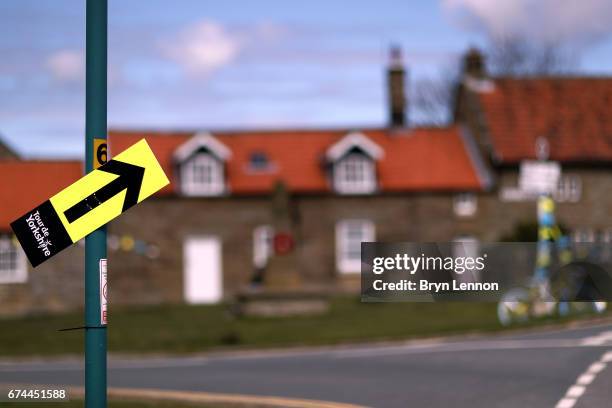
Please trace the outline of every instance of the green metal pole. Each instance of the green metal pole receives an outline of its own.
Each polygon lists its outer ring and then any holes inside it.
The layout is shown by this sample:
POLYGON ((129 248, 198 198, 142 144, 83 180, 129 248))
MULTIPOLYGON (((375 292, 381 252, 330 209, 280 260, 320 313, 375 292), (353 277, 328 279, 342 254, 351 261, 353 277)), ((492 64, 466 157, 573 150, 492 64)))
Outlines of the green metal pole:
MULTIPOLYGON (((106 227, 102 227, 88 235, 85 240, 85 408, 107 408, 107 363, 106 359, 107 343, 106 325, 101 316, 100 259, 106 259, 106 227)), ((94 169, 96 160, 94 139, 107 139, 107 0, 87 0, 86 5, 86 127, 85 131, 86 145, 85 163, 87 174, 94 169)))

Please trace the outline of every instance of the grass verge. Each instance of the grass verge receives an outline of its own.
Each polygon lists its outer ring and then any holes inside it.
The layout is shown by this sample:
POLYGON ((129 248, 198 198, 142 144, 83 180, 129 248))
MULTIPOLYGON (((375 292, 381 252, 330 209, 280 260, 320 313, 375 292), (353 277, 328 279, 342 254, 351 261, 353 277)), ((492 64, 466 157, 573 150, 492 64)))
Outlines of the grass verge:
MULTIPOLYGON (((318 316, 283 318, 236 318, 229 313, 226 306, 200 306, 172 305, 112 310, 108 330, 109 352, 136 353, 181 353, 198 352, 218 348, 241 348, 331 344, 378 340, 392 340, 482 331, 493 331, 502 329, 496 318, 496 303, 361 303, 357 298, 337 298, 332 300, 331 309, 327 314, 318 316)), ((83 352, 83 330, 61 332, 56 330, 83 325, 81 312, 63 315, 0 320, 0 356, 79 354, 83 352)), ((551 317, 543 322, 561 321, 551 317)))

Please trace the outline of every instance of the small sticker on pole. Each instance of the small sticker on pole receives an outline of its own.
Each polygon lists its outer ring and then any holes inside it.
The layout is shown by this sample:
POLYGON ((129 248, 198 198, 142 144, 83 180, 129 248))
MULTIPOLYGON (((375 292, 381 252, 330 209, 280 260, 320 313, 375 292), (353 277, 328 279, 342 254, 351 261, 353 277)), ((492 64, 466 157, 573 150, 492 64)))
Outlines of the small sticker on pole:
POLYGON ((108 296, 107 279, 107 259, 100 259, 99 262, 100 289, 100 325, 107 325, 108 296))
POLYGON ((107 140, 99 138, 94 138, 93 149, 94 147, 93 164, 93 169, 97 169, 108 162, 108 151, 107 140))

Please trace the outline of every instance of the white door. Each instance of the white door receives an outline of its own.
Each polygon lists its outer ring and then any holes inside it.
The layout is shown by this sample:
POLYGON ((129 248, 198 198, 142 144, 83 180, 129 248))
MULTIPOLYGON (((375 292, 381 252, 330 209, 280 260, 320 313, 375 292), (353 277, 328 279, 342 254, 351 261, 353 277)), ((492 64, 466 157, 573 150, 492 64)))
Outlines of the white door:
POLYGON ((222 270, 221 247, 220 241, 217 237, 209 236, 195 236, 186 238, 183 249, 184 265, 184 297, 187 303, 194 304, 209 304, 219 302, 222 298, 222 270))

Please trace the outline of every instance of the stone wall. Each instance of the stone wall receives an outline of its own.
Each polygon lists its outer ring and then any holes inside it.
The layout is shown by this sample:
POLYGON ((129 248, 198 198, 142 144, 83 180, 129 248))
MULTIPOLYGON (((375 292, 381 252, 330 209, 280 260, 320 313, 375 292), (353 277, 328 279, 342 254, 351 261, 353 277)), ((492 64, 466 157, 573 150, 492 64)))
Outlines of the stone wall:
MULTIPOLYGON (((109 250, 109 268, 110 306, 121 304, 183 303, 183 243, 189 235, 210 235, 218 237, 222 243, 222 263, 224 294, 227 299, 249 283, 253 275, 253 230, 258 226, 272 223, 269 197, 250 197, 189 198, 171 197, 152 198, 138 205, 110 224, 108 233, 120 236, 127 235, 160 247, 159 257, 152 259, 131 251, 109 250)), ((518 223, 535 221, 536 211, 535 202, 503 202, 496 191, 478 194, 478 209, 474 217, 460 218, 453 213, 453 193, 423 193, 364 196, 311 195, 294 198, 298 221, 296 233, 298 267, 305 285, 324 285, 335 290, 358 290, 359 274, 342 275, 336 269, 335 225, 339 220, 354 218, 368 219, 375 223, 377 241, 448 241, 461 236, 473 236, 482 241, 496 241, 513 230, 518 223)), ((7 315, 77 309, 83 305, 83 247, 75 245, 34 270, 30 270, 27 284, 0 284, 0 314, 7 315)), ((582 197, 578 203, 562 203, 558 205, 558 219, 569 228, 590 228, 599 231, 612 227, 612 196, 609 192, 611 174, 608 168, 592 169, 577 168, 565 170, 582 178, 582 197)), ((518 174, 515 168, 499 172, 497 181, 500 187, 516 186, 518 174)))
POLYGON ((0 316, 8 316, 30 314, 39 314, 54 313, 83 308, 84 296, 84 250, 82 246, 75 245, 49 261, 40 265, 35 270, 28 266, 28 279, 26 283, 0 284, 0 316))

